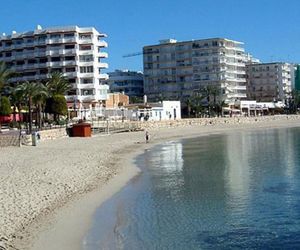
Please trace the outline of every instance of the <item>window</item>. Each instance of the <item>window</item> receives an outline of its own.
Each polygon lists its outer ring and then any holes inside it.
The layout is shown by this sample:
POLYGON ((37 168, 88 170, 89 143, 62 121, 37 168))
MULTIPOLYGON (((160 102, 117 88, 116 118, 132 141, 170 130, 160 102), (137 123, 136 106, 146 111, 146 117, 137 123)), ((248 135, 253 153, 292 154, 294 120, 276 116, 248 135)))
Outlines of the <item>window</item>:
POLYGON ((48 70, 46 69, 40 69, 40 74, 47 74, 48 72, 48 70))
POLYGON ((66 56, 65 59, 65 61, 74 61, 75 60, 75 56, 66 56))
POLYGON ((88 66, 84 67, 80 67, 80 73, 92 73, 93 71, 93 66, 88 66))
POLYGON ((15 39, 14 44, 19 45, 23 43, 23 40, 16 40, 15 39))
POLYGON ((79 49, 82 50, 91 50, 92 48, 92 46, 90 45, 80 45, 79 49))
POLYGON ((79 37, 81 40, 90 39, 92 38, 91 34, 80 34, 79 37))
POLYGON ((68 34, 64 34, 64 38, 74 38, 75 34, 73 33, 66 33, 68 34))
POLYGON ((82 78, 81 81, 82 84, 93 84, 93 78, 82 78))
POLYGON ((58 39, 62 36, 59 34, 51 34, 50 37, 52 39, 58 39))
POLYGON ((30 59, 29 61, 28 59, 28 64, 35 64, 37 61, 34 59, 30 59))
POLYGON ((93 95, 93 90, 91 89, 82 89, 81 91, 81 95, 85 96, 89 95, 93 95))
POLYGON ((60 57, 52 57, 51 60, 51 62, 56 62, 60 61, 60 57))
POLYGON ((69 78, 69 83, 71 84, 76 83, 76 79, 75 78, 71 78, 70 80, 69 78))
POLYGON ((65 45, 65 49, 74 49, 75 47, 75 45, 65 45))
POLYGON ((62 68, 53 68, 51 71, 51 73, 58 72, 58 73, 62 73, 62 68))
POLYGON ((65 71, 68 72, 75 72, 77 70, 73 67, 69 68, 66 68, 65 71))
POLYGON ((82 62, 90 62, 94 60, 93 55, 80 55, 79 57, 79 61, 82 62))
POLYGON ((40 58, 39 62, 41 63, 45 63, 49 60, 46 58, 40 58))
POLYGON ((17 60, 16 65, 24 65, 26 63, 23 61, 18 61, 17 60))
POLYGON ((212 46, 218 46, 218 42, 217 41, 213 41, 212 44, 212 46))

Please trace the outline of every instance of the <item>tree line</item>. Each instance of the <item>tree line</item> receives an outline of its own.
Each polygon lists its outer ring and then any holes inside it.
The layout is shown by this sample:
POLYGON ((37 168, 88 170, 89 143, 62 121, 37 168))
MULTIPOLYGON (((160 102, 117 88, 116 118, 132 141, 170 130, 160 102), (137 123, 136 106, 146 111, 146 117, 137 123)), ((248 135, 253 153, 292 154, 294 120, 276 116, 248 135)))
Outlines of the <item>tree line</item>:
MULTIPOLYGON (((28 114, 28 132, 32 133, 33 113, 35 110, 36 118, 36 126, 41 129, 46 119, 46 114, 52 114, 54 122, 59 122, 59 115, 67 115, 67 103, 64 95, 71 87, 67 79, 63 75, 62 73, 54 72, 49 75, 48 81, 44 82, 33 82, 27 81, 22 83, 12 84, 10 80, 19 75, 9 69, 4 62, 0 62, 0 115, 5 116, 13 114, 13 126, 17 125, 16 118, 16 114, 18 114, 20 119, 22 110, 26 110, 28 114)), ((18 125, 21 130, 21 124, 19 121, 18 125)))

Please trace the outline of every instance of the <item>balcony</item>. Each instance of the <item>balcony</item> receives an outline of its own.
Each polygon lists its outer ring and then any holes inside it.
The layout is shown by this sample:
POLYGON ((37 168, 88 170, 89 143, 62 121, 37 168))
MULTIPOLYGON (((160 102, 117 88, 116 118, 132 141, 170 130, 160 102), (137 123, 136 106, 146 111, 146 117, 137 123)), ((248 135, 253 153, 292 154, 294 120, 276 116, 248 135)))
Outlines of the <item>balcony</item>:
POLYGON ((108 47, 108 46, 107 42, 103 41, 100 41, 96 44, 100 47, 104 47, 104 48, 108 47))
POLYGON ((68 38, 63 38, 62 41, 64 43, 75 43, 76 41, 76 37, 70 37, 68 38))
POLYGON ((101 69, 107 69, 108 68, 108 64, 106 63, 98 63, 98 67, 101 69))
POLYGON ((61 38, 50 38, 46 39, 46 44, 52 44, 59 43, 63 43, 63 39, 61 38))
POLYGON ((226 87, 230 90, 239 90, 246 91, 246 86, 228 86, 226 87))
POLYGON ((79 66, 93 66, 94 65, 94 61, 80 61, 78 62, 79 66))
POLYGON ((94 83, 85 84, 81 83, 83 84, 77 84, 77 88, 82 89, 94 89, 95 87, 94 83))
POLYGON ((98 52, 97 55, 98 57, 103 58, 108 58, 108 53, 104 52, 98 52))
POLYGON ((108 80, 109 79, 109 75, 107 74, 99 74, 99 79, 102 80, 108 80))
POLYGON ((92 72, 90 73, 79 73, 79 77, 86 78, 93 78, 94 77, 94 73, 92 72))
POLYGON ((76 72, 65 72, 62 74, 66 77, 70 78, 74 78, 78 77, 78 73, 76 72))
POLYGON ((41 50, 39 51, 35 51, 34 54, 35 57, 39 57, 46 56, 46 50, 41 50))
POLYGON ((64 49, 64 55, 72 55, 76 54, 76 49, 64 49))
POLYGON ((59 61, 55 62, 48 62, 46 63, 47 67, 58 67, 63 66, 63 62, 59 61))
POLYGON ((72 102, 76 100, 77 100, 77 96, 75 95, 68 95, 70 96, 65 96, 67 101, 68 102, 72 102))
POLYGON ((44 63, 38 63, 34 64, 34 67, 37 68, 46 68, 47 67, 47 63, 46 62, 44 63))
POLYGON ((88 39, 79 39, 78 42, 80 44, 92 44, 93 42, 94 41, 90 38, 91 39, 86 38, 88 39))
POLYGON ((40 45, 45 45, 46 43, 46 39, 42 40, 38 40, 34 41, 34 44, 35 46, 40 45))
POLYGON ((82 102, 89 101, 87 102, 92 101, 97 101, 96 95, 80 95, 76 97, 78 98, 77 99, 82 102))
POLYGON ((75 66, 76 65, 76 61, 75 60, 72 60, 68 61, 64 61, 62 62, 62 66, 75 66))
POLYGON ((47 49, 46 54, 48 56, 58 55, 57 56, 61 53, 59 53, 59 49, 47 49))

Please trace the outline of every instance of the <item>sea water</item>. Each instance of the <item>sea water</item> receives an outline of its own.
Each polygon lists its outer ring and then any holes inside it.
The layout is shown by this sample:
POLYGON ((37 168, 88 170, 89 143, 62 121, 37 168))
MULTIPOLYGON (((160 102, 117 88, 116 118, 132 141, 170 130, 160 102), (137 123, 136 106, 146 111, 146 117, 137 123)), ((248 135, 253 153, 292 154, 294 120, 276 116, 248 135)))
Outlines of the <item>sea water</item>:
POLYGON ((136 163, 142 170, 141 174, 130 181, 128 185, 97 209, 92 227, 84 239, 84 250, 109 249, 268 249, 300 249, 300 128, 294 128, 250 131, 238 131, 225 134, 219 134, 178 141, 167 142, 146 151, 136 159, 136 163))

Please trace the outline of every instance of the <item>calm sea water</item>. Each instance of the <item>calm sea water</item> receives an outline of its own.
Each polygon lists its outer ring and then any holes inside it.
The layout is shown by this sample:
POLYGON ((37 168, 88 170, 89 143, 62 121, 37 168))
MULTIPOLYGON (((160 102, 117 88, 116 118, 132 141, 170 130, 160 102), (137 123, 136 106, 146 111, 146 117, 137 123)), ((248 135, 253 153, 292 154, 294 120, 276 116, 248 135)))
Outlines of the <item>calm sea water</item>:
POLYGON ((144 171, 111 199, 98 208, 94 218, 94 222, 84 241, 84 250, 105 249, 264 249, 300 249, 300 128, 291 128, 229 133, 172 142, 157 146, 137 158, 137 164, 144 171))

